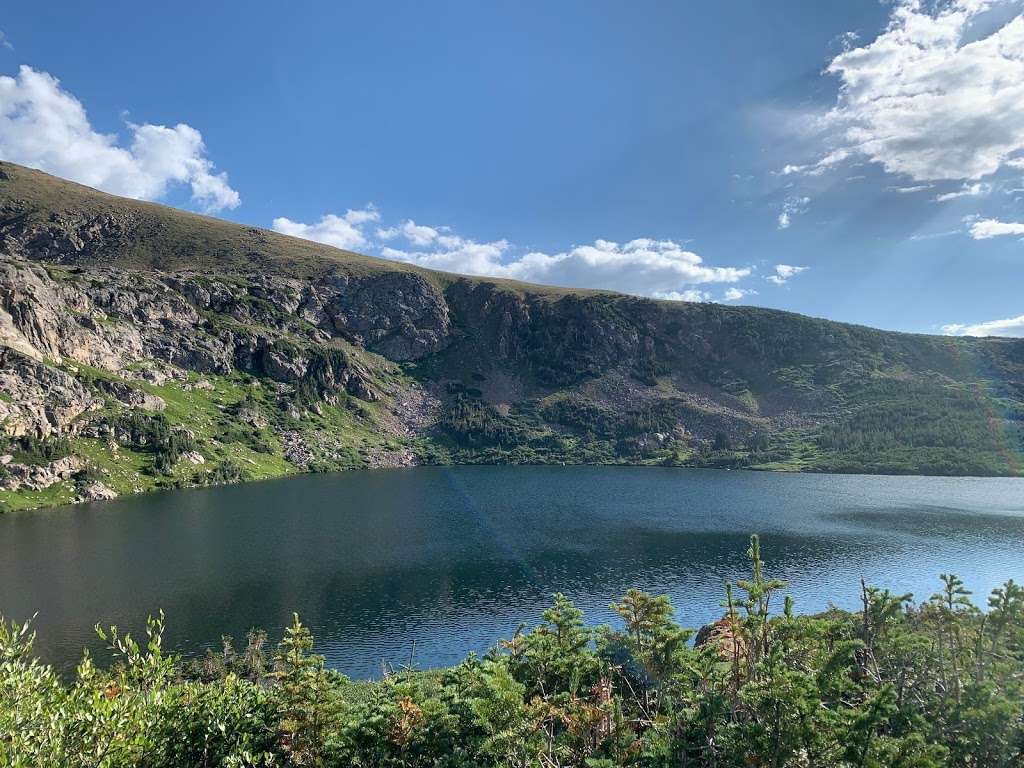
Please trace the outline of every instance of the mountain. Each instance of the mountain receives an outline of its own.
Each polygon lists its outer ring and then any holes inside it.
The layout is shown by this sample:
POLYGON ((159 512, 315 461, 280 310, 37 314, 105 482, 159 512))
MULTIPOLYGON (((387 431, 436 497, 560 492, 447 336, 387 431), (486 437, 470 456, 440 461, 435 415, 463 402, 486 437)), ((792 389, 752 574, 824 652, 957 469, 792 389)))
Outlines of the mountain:
POLYGON ((0 457, 0 502, 6 509, 45 505, 165 487, 263 478, 301 471, 439 463, 554 462, 634 463, 818 471, 994 475, 1024 474, 1024 340, 951 338, 887 332, 766 309, 652 300, 597 291, 571 290, 429 271, 153 204, 119 198, 10 163, 0 163, 0 417, 7 445, 0 457))

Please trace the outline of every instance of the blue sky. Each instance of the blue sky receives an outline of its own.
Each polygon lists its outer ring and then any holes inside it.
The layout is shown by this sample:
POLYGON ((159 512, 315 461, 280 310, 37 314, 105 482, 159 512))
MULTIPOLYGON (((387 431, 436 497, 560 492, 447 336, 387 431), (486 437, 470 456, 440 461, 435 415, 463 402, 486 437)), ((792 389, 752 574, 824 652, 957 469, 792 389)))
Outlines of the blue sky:
POLYGON ((428 266, 666 297, 754 304, 905 331, 1024 335, 1024 22, 1018 0, 811 2, 590 2, 473 3, 104 3, 102 12, 81 3, 53 4, 45 15, 29 4, 15 4, 0 18, 0 156, 106 189, 428 266))

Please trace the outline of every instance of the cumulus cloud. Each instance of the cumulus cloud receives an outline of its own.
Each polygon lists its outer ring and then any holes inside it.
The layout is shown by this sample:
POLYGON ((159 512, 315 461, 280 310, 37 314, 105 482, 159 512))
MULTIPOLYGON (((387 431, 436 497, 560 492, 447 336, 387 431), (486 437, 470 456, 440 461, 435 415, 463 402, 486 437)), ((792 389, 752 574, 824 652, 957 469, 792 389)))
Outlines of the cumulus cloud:
POLYGON ((436 247, 430 250, 405 250, 383 248, 380 255, 429 267, 471 274, 486 275, 571 287, 607 289, 640 295, 691 300, 694 295, 682 287, 710 283, 733 283, 750 274, 750 268, 708 266, 697 254, 670 240, 636 239, 623 244, 601 240, 553 254, 534 251, 509 259, 505 258, 511 246, 506 240, 482 243, 448 234, 436 237, 436 247))
POLYGON ((723 297, 723 301, 738 301, 749 295, 756 295, 758 291, 751 289, 746 289, 731 287, 724 292, 723 297))
POLYGON ((817 175, 848 157, 859 156, 878 164, 891 173, 904 175, 916 181, 977 180, 998 170, 1024 148, 1024 18, 1018 12, 1005 22, 1008 5, 997 0, 951 0, 939 3, 924 3, 919 0, 896 0, 886 29, 867 45, 845 49, 830 62, 825 71, 839 79, 838 104, 819 122, 833 143, 832 150, 817 162, 786 166, 783 172, 817 175))
POLYGON ((217 172, 209 159, 200 132, 183 122, 173 126, 127 123, 131 142, 122 147, 117 136, 98 133, 92 128, 83 105, 50 74, 22 65, 16 77, 0 76, 0 158, 33 167, 116 194, 148 200, 162 198, 173 184, 184 184, 190 187, 193 200, 208 213, 240 205, 240 195, 230 187, 226 173, 217 172))
POLYGON ((807 266, 796 266, 784 264, 777 264, 774 268, 774 274, 768 276, 764 279, 776 285, 782 285, 787 283, 789 279, 807 270, 807 266))
POLYGON ((1024 337, 1024 314, 1017 317, 983 322, 975 324, 963 324, 955 323, 942 326, 943 334, 959 336, 991 336, 1024 337))
POLYGON ((400 236, 415 246, 420 247, 430 246, 441 234, 438 229, 423 225, 418 225, 412 220, 407 220, 395 227, 377 229, 377 237, 383 240, 390 240, 400 236))
POLYGON ((659 300, 697 302, 704 302, 711 301, 712 295, 710 292, 697 289, 688 289, 683 291, 665 291, 655 292, 652 297, 659 300))
POLYGON ((385 247, 380 250, 380 255, 389 259, 413 263, 423 267, 467 274, 508 277, 508 266, 503 263, 504 254, 509 250, 510 244, 505 239, 483 243, 453 235, 439 237, 435 248, 415 250, 385 247))
POLYGON ((779 229, 788 229, 791 225, 793 217, 805 212, 810 201, 810 197, 790 197, 784 201, 782 209, 777 218, 777 225, 779 229))
POLYGON ((968 232, 971 237, 976 240, 988 239, 1001 236, 1014 235, 1024 235, 1024 223, 1018 222, 1006 222, 995 219, 982 219, 973 221, 970 225, 968 232))
MULTIPOLYGON (((752 273, 751 267, 707 265, 699 255, 675 241, 640 238, 624 243, 602 240, 553 253, 517 250, 505 239, 482 242, 460 236, 447 227, 425 226, 410 219, 396 225, 376 227, 371 236, 365 224, 380 220, 379 212, 373 207, 359 211, 350 211, 343 216, 327 215, 312 225, 281 217, 274 220, 273 227, 276 231, 349 249, 370 246, 370 250, 385 258, 412 263, 423 267, 466 274, 482 275, 570 287, 605 289, 652 297, 693 301, 710 300, 711 294, 698 286, 713 284, 735 284, 752 273)), ((737 289, 726 294, 726 300, 735 300, 754 292, 737 289)))
POLYGON ((583 245, 555 254, 531 252, 509 265, 508 275, 519 279, 577 287, 598 287, 638 294, 652 295, 657 292, 679 290, 679 286, 712 283, 733 283, 750 274, 750 268, 715 267, 705 264, 700 256, 673 241, 638 238, 623 244, 605 240, 597 240, 591 245, 583 245))
POLYGON ((294 221, 286 217, 275 218, 272 223, 273 229, 280 233, 315 241, 348 250, 367 246, 368 240, 363 230, 364 225, 380 220, 380 213, 370 204, 365 209, 349 210, 342 216, 331 214, 324 215, 314 225, 294 221))

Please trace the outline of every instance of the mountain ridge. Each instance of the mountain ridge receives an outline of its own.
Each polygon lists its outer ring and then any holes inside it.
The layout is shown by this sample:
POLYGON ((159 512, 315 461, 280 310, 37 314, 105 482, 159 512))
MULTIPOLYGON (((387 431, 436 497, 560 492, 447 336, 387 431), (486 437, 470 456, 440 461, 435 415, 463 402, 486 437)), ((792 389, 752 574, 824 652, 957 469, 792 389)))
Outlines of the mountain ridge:
POLYGON ((10 442, 0 502, 15 509, 159 487, 272 476, 301 470, 455 462, 651 463, 800 470, 1014 475, 1021 473, 1024 424, 1024 340, 959 338, 890 332, 765 308, 659 301, 605 291, 567 289, 431 271, 162 206, 119 198, 9 163, 0 165, 0 420, 10 442), (46 392, 70 404, 63 416, 46 403, 46 392))

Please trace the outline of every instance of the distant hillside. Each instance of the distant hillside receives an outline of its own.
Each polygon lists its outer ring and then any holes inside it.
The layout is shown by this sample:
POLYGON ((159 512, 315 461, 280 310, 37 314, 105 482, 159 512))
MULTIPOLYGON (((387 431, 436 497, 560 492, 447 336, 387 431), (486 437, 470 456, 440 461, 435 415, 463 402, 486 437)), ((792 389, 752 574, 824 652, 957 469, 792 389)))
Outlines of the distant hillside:
POLYGON ((9 441, 0 475, 0 501, 8 507, 34 506, 167 486, 259 478, 299 471, 448 462, 652 463, 790 470, 997 475, 1024 473, 1024 340, 966 339, 891 333, 759 308, 656 301, 597 291, 577 291, 433 272, 148 203, 122 199, 8 163, 0 163, 0 419, 9 441))

